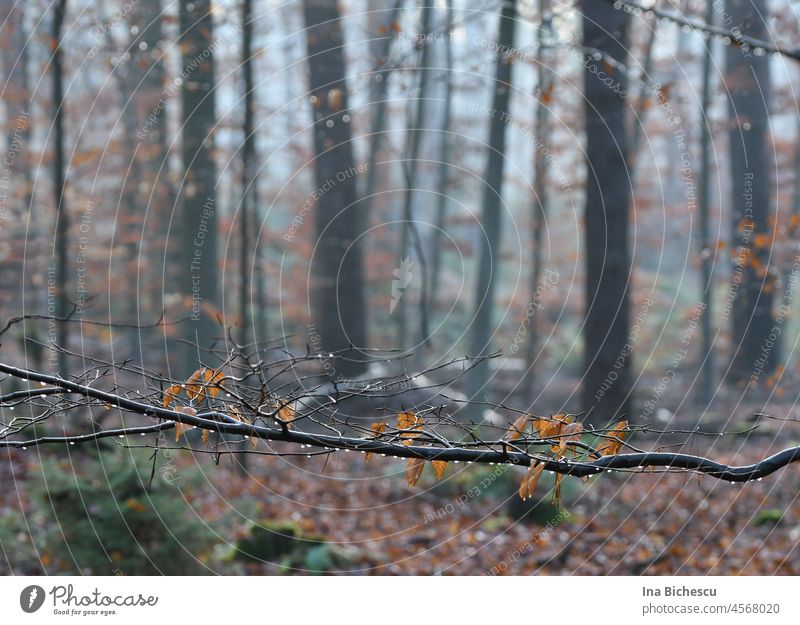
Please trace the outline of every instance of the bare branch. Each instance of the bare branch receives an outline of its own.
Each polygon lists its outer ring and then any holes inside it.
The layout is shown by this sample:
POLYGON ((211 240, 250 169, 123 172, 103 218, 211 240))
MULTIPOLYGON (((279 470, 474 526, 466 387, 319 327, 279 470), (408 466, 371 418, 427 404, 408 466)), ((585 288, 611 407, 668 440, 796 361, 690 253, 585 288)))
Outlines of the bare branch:
MULTIPOLYGON (((255 423, 260 415, 248 415, 254 423, 242 422, 220 409, 191 414, 134 399, 61 378, 0 363, 0 371, 16 378, 47 384, 48 394, 54 394, 57 388, 63 393, 75 394, 125 411, 159 419, 160 423, 148 426, 124 427, 71 436, 44 436, 23 440, 0 437, 0 447, 24 448, 48 444, 75 444, 106 438, 148 434, 174 428, 176 422, 216 432, 313 447, 323 453, 338 450, 351 450, 402 458, 516 465, 524 467, 535 461, 542 463, 546 470, 565 475, 587 477, 611 470, 661 469, 690 471, 733 482, 744 482, 764 477, 791 463, 800 461, 800 447, 789 448, 754 464, 739 466, 726 465, 707 458, 685 454, 642 451, 597 457, 597 451, 584 443, 569 441, 569 447, 574 450, 582 449, 590 454, 585 459, 558 457, 542 452, 531 451, 529 447, 558 445, 560 435, 537 440, 526 436, 513 443, 503 440, 485 441, 475 438, 469 442, 450 441, 430 431, 392 430, 381 436, 356 437, 339 434, 319 434, 291 429, 286 421, 279 422, 280 427, 269 427, 255 423)), ((13 394, 20 398, 38 396, 34 389, 13 394)), ((602 437, 608 434, 602 430, 594 430, 589 433, 602 437)), ((232 448, 218 453, 239 453, 243 451, 232 448)), ((284 399, 275 410, 289 403, 284 399)), ((73 408, 81 404, 69 404, 73 408)))
POLYGON ((773 42, 766 41, 746 35, 737 27, 730 29, 708 24, 699 19, 689 18, 672 11, 646 6, 642 3, 631 0, 604 0, 613 4, 616 9, 638 14, 649 14, 695 31, 701 32, 721 39, 725 45, 729 45, 756 50, 760 50, 764 53, 772 53, 796 60, 800 60, 800 49, 795 48, 790 49, 773 42))

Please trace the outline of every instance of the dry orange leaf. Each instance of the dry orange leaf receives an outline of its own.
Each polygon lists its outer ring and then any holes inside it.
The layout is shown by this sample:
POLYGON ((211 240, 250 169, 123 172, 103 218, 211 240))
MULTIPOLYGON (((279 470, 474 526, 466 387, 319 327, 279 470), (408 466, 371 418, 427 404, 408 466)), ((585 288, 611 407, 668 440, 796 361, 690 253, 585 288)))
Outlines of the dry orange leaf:
POLYGON ((209 436, 209 430, 205 429, 203 429, 202 434, 202 440, 204 444, 208 444, 209 436))
POLYGON ((555 476, 555 484, 553 498, 553 503, 556 507, 560 507, 561 491, 561 481, 564 475, 556 473, 555 476))
MULTIPOLYGON (((384 432, 385 432, 387 425, 385 422, 380 422, 378 423, 373 423, 371 426, 372 431, 375 432, 376 436, 377 437, 384 432)), ((365 463, 369 461, 372 455, 372 452, 365 452, 365 463)))
POLYGON ((219 385, 226 377, 222 371, 216 371, 208 369, 204 375, 205 382, 207 387, 207 392, 212 398, 216 398, 219 394, 221 389, 219 385))
POLYGON ((203 388, 201 384, 199 384, 203 379, 204 373, 204 369, 201 368, 192 373, 192 375, 186 380, 187 390, 187 395, 191 401, 197 400, 202 401, 204 394, 203 388))
POLYGON ((175 423, 175 441, 176 443, 180 440, 184 433, 185 433, 192 429, 192 426, 185 423, 179 421, 175 423))
MULTIPOLYGON (((579 442, 581 439, 581 435, 583 431, 583 425, 579 422, 575 422, 569 424, 564 427, 563 432, 564 437, 562 440, 564 441, 565 445, 571 442, 579 442)), ((573 446, 572 450, 573 454, 577 454, 577 450, 573 446)))
POLYGON ((628 426, 628 422, 624 420, 615 425, 608 435, 608 439, 601 445, 598 451, 602 456, 617 455, 621 449, 628 426))
MULTIPOLYGON (((189 424, 185 424, 180 422, 176 422, 175 427, 175 441, 178 442, 181 436, 187 431, 195 427, 189 424)), ((176 408, 177 412, 191 416, 197 415, 197 411, 194 408, 186 406, 176 408)))
POLYGON ((534 426, 541 438, 550 438, 558 436, 562 433, 563 428, 572 421, 570 416, 563 414, 559 414, 549 418, 539 418, 534 421, 534 426))
POLYGON ((187 381, 187 394, 190 400, 199 402, 203 401, 207 393, 211 398, 215 398, 219 395, 220 389, 218 385, 225 379, 225 375, 221 371, 217 371, 207 368, 202 368, 197 370, 191 375, 187 381))
POLYGON ((278 416, 286 425, 289 430, 291 427, 291 423, 294 419, 296 415, 294 408, 290 404, 285 404, 278 409, 278 416))
POLYGON ((409 487, 414 487, 421 477, 425 464, 425 460, 421 458, 411 458, 407 460, 406 476, 409 487))
POLYGON ((505 440, 512 441, 518 440, 522 435, 531 417, 525 413, 513 422, 505 440))
POLYGON ((163 407, 166 408, 170 406, 174 401, 176 397, 181 393, 182 387, 177 384, 173 384, 165 391, 163 401, 163 407))
POLYGON ((433 460, 432 463, 433 467, 437 480, 441 480, 444 474, 447 465, 447 461, 437 460, 433 460))
POLYGON ((519 495, 521 499, 525 500, 531 496, 534 492, 545 465, 536 460, 531 464, 527 473, 521 483, 519 490, 519 495))
POLYGON ((417 415, 412 413, 405 412, 398 414, 398 430, 402 430, 402 435, 404 439, 402 444, 405 446, 409 446, 413 444, 413 439, 419 436, 420 432, 408 431, 409 430, 416 430, 421 431, 423 427, 423 420, 417 415))

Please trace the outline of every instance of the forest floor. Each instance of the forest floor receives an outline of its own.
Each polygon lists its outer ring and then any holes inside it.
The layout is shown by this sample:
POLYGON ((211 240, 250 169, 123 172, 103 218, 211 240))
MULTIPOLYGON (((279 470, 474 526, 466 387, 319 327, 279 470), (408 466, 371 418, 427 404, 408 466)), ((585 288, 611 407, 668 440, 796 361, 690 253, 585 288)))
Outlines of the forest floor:
MULTIPOLYGON (((323 537, 336 556, 332 571, 356 574, 627 574, 739 575, 800 574, 800 469, 792 465, 760 481, 741 485, 685 473, 631 473, 605 474, 585 482, 576 478, 565 478, 562 508, 552 506, 548 480, 541 480, 538 501, 521 502, 516 492, 522 469, 497 466, 449 465, 443 481, 437 483, 430 467, 414 490, 406 486, 403 461, 374 456, 366 465, 359 454, 338 452, 335 458, 253 458, 250 478, 241 478, 234 467, 206 473, 232 504, 244 497, 257 503, 257 519, 294 521, 306 534, 323 537)), ((707 453, 719 460, 742 464, 757 460, 779 449, 754 439, 743 446, 729 441, 692 449, 696 453, 707 453)), ((304 572, 302 563, 283 568, 267 563, 247 564, 249 573, 304 572)), ((219 510, 218 500, 207 503, 219 510)))
MULTIPOLYGON (((375 455, 366 464, 362 453, 341 451, 328 455, 308 455, 316 450, 285 447, 286 456, 248 454, 246 475, 229 456, 216 463, 213 454, 174 453, 174 474, 194 474, 198 479, 171 482, 196 517, 219 531, 221 544, 201 558, 210 571, 226 574, 299 574, 313 572, 380 575, 395 574, 491 575, 564 574, 800 575, 800 465, 790 465, 759 481, 737 484, 685 472, 655 473, 640 471, 608 473, 586 480, 564 477, 560 507, 552 504, 553 476, 544 474, 534 498, 523 503, 516 493, 524 470, 505 466, 449 463, 442 481, 437 481, 429 465, 415 488, 407 486, 404 461, 375 455), (248 560, 231 556, 231 546, 252 537, 262 527, 260 551, 248 560)), ((707 415, 699 434, 635 435, 632 442, 646 450, 670 444, 669 450, 701 455, 737 466, 754 462, 800 442, 800 426, 791 420, 753 419, 753 406, 741 405, 715 420, 707 415)), ((9 486, 0 493, 0 510, 31 510, 26 482, 41 471, 40 458, 16 449, 3 460, 0 477, 9 486)), ((694 431, 697 419, 671 423, 664 427, 694 431)), ((772 412, 790 419, 792 405, 772 412)), ((255 451, 264 454, 268 445, 262 440, 255 451)))

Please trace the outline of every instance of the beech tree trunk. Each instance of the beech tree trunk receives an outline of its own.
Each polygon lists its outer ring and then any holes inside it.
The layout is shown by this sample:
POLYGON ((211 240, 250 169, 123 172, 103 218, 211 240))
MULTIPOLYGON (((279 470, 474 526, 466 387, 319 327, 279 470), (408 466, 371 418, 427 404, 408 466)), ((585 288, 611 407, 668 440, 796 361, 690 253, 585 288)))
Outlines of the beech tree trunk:
MULTIPOLYGON (((586 270, 586 310, 584 330, 585 344, 583 390, 583 407, 591 417, 605 421, 629 413, 630 369, 632 341, 629 335, 629 285, 631 270, 628 235, 629 208, 631 192, 628 167, 628 137, 626 119, 627 78, 624 72, 615 70, 607 61, 594 59, 594 54, 588 50, 584 78, 587 155, 587 172, 585 218, 586 270)), ((626 60, 630 17, 623 11, 614 9, 612 3, 593 0, 581 0, 584 46, 622 63, 626 60)))
MULTIPOLYGON (((65 181, 66 171, 64 127, 63 58, 62 45, 62 34, 67 5, 67 0, 56 0, 52 24, 52 39, 54 47, 52 57, 52 85, 54 154, 53 163, 53 188, 56 217, 55 251, 56 255, 56 317, 65 318, 70 312, 69 241, 70 220, 65 200, 65 181)), ((65 321, 57 322, 57 343, 63 349, 69 349, 69 323, 65 321)), ((58 355, 58 367, 60 375, 66 379, 69 377, 68 361, 65 353, 61 350, 58 355)))
MULTIPOLYGON (((454 21, 453 0, 445 0, 446 13, 448 26, 445 44, 445 80, 444 107, 440 129, 440 138, 437 189, 438 193, 436 211, 435 226, 433 234, 431 254, 431 275, 429 293, 427 299, 427 303, 429 311, 428 318, 433 324, 433 319, 439 299, 439 288, 442 270, 444 231, 449 200, 448 179, 448 174, 450 166, 450 156, 453 142, 450 136, 452 116, 453 68, 453 49, 451 33, 454 21)), ((427 347, 432 347, 430 340, 427 347)))
MULTIPOLYGON (((491 351, 493 310, 500 263, 501 222, 503 178, 511 85, 512 60, 510 54, 513 49, 515 28, 517 16, 515 0, 504 2, 500 18, 497 42, 498 52, 496 63, 493 99, 488 144, 488 155, 484 180, 482 208, 479 264, 476 294, 476 307, 472 323, 470 353, 472 357, 487 356, 491 351)), ((467 380, 469 398, 480 402, 484 397, 489 375, 488 361, 483 360, 473 367, 467 380)))
POLYGON ((337 3, 324 0, 303 0, 310 86, 313 116, 315 184, 318 197, 316 208, 316 247, 311 265, 313 305, 314 312, 312 322, 315 340, 326 353, 346 350, 346 359, 335 361, 335 371, 328 371, 332 377, 351 377, 365 370, 363 359, 352 347, 364 347, 366 343, 366 316, 363 286, 362 244, 359 238, 365 225, 357 199, 356 178, 348 104, 341 18, 337 3))
POLYGON ((532 401, 534 397, 535 365, 540 350, 538 317, 537 298, 543 289, 541 282, 543 258, 543 240, 544 230, 549 210, 549 191, 547 183, 548 163, 543 148, 552 149, 550 144, 548 95, 554 87, 553 79, 548 68, 552 61, 552 22, 550 0, 539 0, 539 13, 541 21, 537 34, 536 69, 538 73, 538 81, 536 87, 537 97, 534 125, 534 131, 537 142, 534 146, 533 189, 535 194, 532 213, 532 233, 531 268, 529 288, 529 303, 534 313, 527 328, 528 335, 525 347, 525 357, 526 371, 524 382, 527 397, 532 401))
MULTIPOLYGON (((420 196, 417 192, 418 172, 421 138, 426 126, 426 107, 430 52, 430 44, 424 41, 419 54, 417 98, 414 117, 410 119, 410 127, 408 131, 408 153, 405 164, 405 186, 401 241, 396 266, 402 274, 397 278, 406 283, 409 276, 403 276, 402 272, 412 256, 409 249, 410 240, 413 236, 419 272, 422 280, 420 300, 420 322, 419 343, 411 342, 411 351, 421 356, 428 338, 427 309, 427 271, 426 260, 421 244, 416 221, 414 202, 415 195, 420 196)), ((398 298, 394 300, 396 306, 394 312, 398 329, 397 348, 404 350, 409 348, 408 333, 409 309, 407 299, 401 291, 398 298)), ((431 6, 426 4, 421 8, 420 27, 420 35, 424 37, 430 32, 431 6)))
MULTIPOLYGON (((775 162, 769 137, 771 81, 768 55, 757 56, 752 49, 728 46, 726 50, 726 87, 729 94, 729 134, 731 173, 732 247, 734 254, 733 278, 731 285, 733 298, 731 315, 733 356, 729 376, 730 382, 762 382, 771 373, 779 359, 778 338, 771 338, 775 324, 773 313, 774 290, 777 284, 777 271, 768 265, 773 242, 770 219, 773 215, 769 166, 775 162)), ((727 0, 725 7, 735 26, 745 34, 764 40, 770 37, 766 22, 768 11, 766 0, 727 0)))
MULTIPOLYGON (((244 103, 242 157, 240 223, 240 291, 239 295, 240 335, 239 341, 244 346, 249 342, 258 340, 251 332, 251 282, 249 269, 251 265, 250 246, 251 223, 255 224, 254 213, 256 198, 256 181, 254 176, 255 158, 254 114, 254 90, 252 56, 252 0, 244 0, 242 7, 242 67, 244 87, 244 103)), ((257 260, 252 266, 258 265, 257 260)))
POLYGON ((181 190, 183 212, 181 258, 184 269, 180 282, 184 299, 190 302, 191 319, 186 325, 184 337, 189 343, 196 344, 198 348, 190 348, 183 365, 190 371, 196 368, 198 358, 207 359, 203 351, 212 345, 215 336, 222 333, 215 318, 219 308, 219 278, 217 262, 217 243, 216 168, 214 160, 215 89, 214 46, 211 0, 196 0, 191 3, 180 3, 180 45, 182 53, 182 71, 187 74, 182 84, 182 150, 184 178, 181 190))
MULTIPOLYGON (((711 100, 711 70, 713 59, 713 42, 709 39, 705 44, 703 62, 701 96, 701 167, 699 185, 701 280, 701 300, 704 306, 701 328, 702 349, 701 358, 701 366, 703 371, 701 397, 704 403, 709 404, 713 398, 714 372, 714 355, 712 347, 713 291, 712 260, 715 252, 712 248, 710 219, 711 135, 708 116, 711 100)), ((715 13, 714 4, 709 1, 705 14, 706 24, 713 25, 715 13)))

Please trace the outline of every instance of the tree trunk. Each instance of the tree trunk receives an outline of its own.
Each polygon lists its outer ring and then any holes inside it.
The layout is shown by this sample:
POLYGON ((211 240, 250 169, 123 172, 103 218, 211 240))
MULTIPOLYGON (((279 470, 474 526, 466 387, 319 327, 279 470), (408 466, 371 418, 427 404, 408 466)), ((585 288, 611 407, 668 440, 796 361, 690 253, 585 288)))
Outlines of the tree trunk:
POLYGON ((436 211, 435 226, 431 254, 432 264, 430 286, 427 302, 429 308, 428 319, 432 319, 436 309, 441 276, 442 250, 448 202, 449 198, 447 193, 449 164, 452 145, 450 134, 452 113, 453 71, 453 49, 451 35, 454 21, 453 0, 446 0, 447 28, 445 59, 445 80, 444 107, 440 133, 439 165, 437 189, 438 195, 436 211))
MULTIPOLYGON (((140 88, 140 49, 132 42, 127 46, 132 59, 127 63, 119 64, 114 73, 118 83, 117 92, 121 114, 123 156, 126 168, 121 180, 121 190, 117 205, 116 229, 113 235, 111 252, 112 266, 111 271, 115 271, 131 280, 136 287, 124 290, 122 297, 117 298, 112 307, 112 314, 118 322, 134 325, 147 307, 145 294, 137 287, 142 283, 140 272, 140 261, 142 235, 141 228, 144 222, 143 207, 148 199, 142 197, 140 187, 144 180, 143 162, 147 162, 147 157, 140 154, 135 142, 138 130, 138 102, 142 95, 140 88)), ((140 342, 143 334, 132 326, 117 333, 124 338, 125 347, 119 350, 127 358, 132 358, 137 364, 136 355, 144 353, 140 342)), ((131 25, 143 30, 146 25, 139 10, 133 10, 131 16, 131 25)), ((109 30, 105 32, 108 49, 114 49, 114 41, 109 30)))
MULTIPOLYGON (((703 403, 707 405, 711 402, 713 396, 714 374, 714 356, 712 348, 712 317, 713 293, 712 262, 715 251, 711 240, 710 221, 711 137, 708 117, 711 100, 711 68, 713 60, 713 41, 708 39, 705 43, 703 63, 701 95, 701 165, 699 185, 700 237, 701 272, 701 300, 704 306, 701 327, 702 350, 701 357, 702 377, 701 381, 702 387, 701 395, 703 403)), ((705 23, 713 26, 715 11, 713 2, 708 2, 705 14, 705 23)))
POLYGON ((208 359, 205 351, 213 344, 215 335, 219 333, 215 319, 220 301, 218 288, 217 245, 216 168, 213 156, 215 115, 215 75, 213 58, 214 40, 210 0, 197 0, 192 3, 181 3, 179 12, 181 34, 182 70, 186 75, 182 84, 182 157, 185 178, 181 189, 182 205, 181 261, 185 268, 180 281, 183 296, 190 304, 191 320, 186 324, 184 338, 191 344, 183 364, 189 372, 196 368, 198 359, 208 359))
MULTIPOLYGON (((19 257, 25 256, 21 247, 25 238, 26 222, 32 222, 34 215, 28 212, 34 209, 30 200, 33 183, 33 176, 29 162, 29 148, 31 113, 31 97, 28 70, 31 44, 28 39, 31 33, 26 29, 24 4, 3 0, 0 11, 0 54, 5 81, 0 87, 5 108, 6 133, 5 176, 0 184, 5 192, 2 197, 4 214, 8 208, 11 218, 20 225, 15 235, 6 230, 6 234, 15 239, 21 234, 19 257), (18 198, 26 198, 25 206, 16 206, 18 198), (14 201, 10 207, 11 197, 14 201)), ((18 314, 17 305, 35 295, 17 279, 22 272, 22 266, 10 267, 9 259, 5 259, 5 269, 10 270, 13 286, 9 285, 9 291, 14 291, 11 304, 14 314, 18 314)), ((34 228, 30 228, 27 237, 35 236, 34 228)), ((29 280, 33 272, 29 270, 25 277, 29 280)), ((26 241, 29 247, 32 241, 26 241)))
POLYGON ((240 292, 239 296, 240 320, 240 345, 245 346, 250 341, 258 341, 251 334, 250 310, 251 304, 250 288, 251 282, 248 269, 250 261, 250 225, 254 212, 256 195, 254 171, 255 161, 254 108, 254 91, 252 57, 252 0, 244 0, 242 7, 242 67, 244 83, 244 103, 241 186, 240 227, 240 292))
MULTIPOLYGON (((629 151, 629 168, 631 181, 635 178, 635 172, 638 161, 639 145, 644 125, 649 102, 652 98, 651 89, 652 89, 650 75, 652 70, 653 52, 655 42, 657 38, 658 20, 654 14, 648 24, 650 29, 644 51, 642 66, 642 75, 635 114, 632 125, 632 132, 629 151)), ((655 6, 658 7, 658 1, 655 6)))
MULTIPOLYGON (((164 225, 171 222, 175 207, 176 189, 170 171, 170 156, 166 109, 168 97, 166 90, 163 51, 163 13, 161 0, 139 0, 132 13, 132 21, 139 27, 138 35, 132 39, 129 51, 133 57, 124 67, 132 74, 136 131, 134 137, 142 179, 135 182, 140 189, 137 193, 140 211, 147 207, 137 227, 139 242, 134 259, 138 266, 137 301, 139 318, 158 317, 164 309, 163 295, 174 288, 164 286, 179 284, 185 270, 179 241, 171 239, 164 225)), ((141 352, 155 354, 167 365, 170 354, 164 348, 163 339, 136 332, 141 352)), ((180 350, 174 353, 173 364, 178 367, 180 350)))
MULTIPOLYGON (((751 49, 729 46, 726 50, 726 87, 729 94, 732 230, 732 247, 734 251, 732 319, 732 343, 734 350, 729 379, 737 383, 765 381, 779 359, 777 340, 769 338, 774 326, 773 307, 776 273, 768 264, 773 242, 770 219, 773 215, 770 179, 770 165, 774 160, 769 140, 769 124, 771 89, 769 58, 765 55, 757 56, 751 49)), ((768 12, 766 0, 727 0, 725 7, 734 25, 747 35, 761 39, 769 39, 766 21, 768 12)))
MULTIPOLYGON (((392 43, 395 37, 396 30, 393 26, 397 21, 402 4, 402 0, 395 0, 394 4, 386 16, 379 21, 378 31, 381 36, 370 41, 371 52, 375 57, 375 64, 370 82, 371 118, 371 127, 368 168, 363 201, 365 214, 369 217, 377 181, 377 174, 376 165, 386 124, 386 101, 390 74, 393 69, 391 65, 387 66, 392 43)), ((383 12, 377 15, 383 16, 383 12)))
MULTIPOLYGON (((418 67, 418 81, 416 112, 410 124, 408 147, 408 155, 406 159, 404 208, 401 226, 402 232, 397 264, 400 274, 396 276, 404 285, 401 291, 392 294, 398 330, 397 348, 404 350, 408 347, 408 307, 405 293, 410 275, 402 275, 410 267, 409 238, 413 235, 422 279, 421 297, 419 345, 414 345, 412 351, 419 355, 427 340, 427 310, 425 302, 427 295, 427 273, 426 260, 421 248, 420 238, 417 228, 413 203, 417 185, 417 178, 420 144, 425 122, 426 98, 430 46, 427 41, 422 41, 418 67)), ((431 6, 427 3, 421 8, 420 33, 424 38, 430 31, 431 6)))
MULTIPOLYGON (((56 0, 52 25, 52 39, 54 47, 52 57, 52 98, 54 110, 54 148, 53 171, 53 189, 56 212, 56 233, 55 237, 56 267, 56 317, 65 318, 70 313, 69 290, 69 234, 70 222, 65 199, 65 182, 64 107, 62 50, 61 42, 63 27, 67 6, 67 0, 56 0)), ((69 324, 65 321, 57 322, 57 341, 62 350, 69 349, 69 324)), ((69 378, 68 359, 64 352, 60 351, 58 355, 59 374, 65 379, 69 378)))
POLYGON ((543 149, 550 149, 549 116, 549 100, 554 81, 548 69, 551 56, 545 51, 552 48, 552 24, 550 15, 550 0, 539 0, 539 12, 541 23, 537 33, 536 67, 538 74, 538 83, 536 87, 538 94, 534 125, 535 135, 533 185, 535 195, 532 214, 532 230, 533 238, 529 292, 529 308, 532 312, 527 329, 527 338, 525 359, 526 371, 524 385, 528 398, 532 401, 534 397, 535 363, 539 353, 539 343, 537 318, 539 309, 537 299, 541 298, 542 287, 541 282, 543 252, 542 248, 544 228, 549 210, 549 196, 547 182, 547 159, 543 149))
MULTIPOLYGON (((36 288, 33 277, 46 272, 34 259, 41 258, 43 239, 40 229, 32 226, 40 218, 32 200, 33 172, 30 165, 31 97, 28 70, 31 44, 28 40, 30 32, 26 27, 25 4, 4 0, 0 16, 1 30, 0 53, 6 82, 2 87, 2 99, 6 108, 6 144, 4 169, 6 174, 0 184, 0 211, 6 215, 5 233, 10 249, 2 264, 0 283, 3 295, 2 302, 9 317, 42 310, 47 306, 41 288, 36 288)), ((23 324, 20 338, 27 358, 41 369, 41 347, 37 321, 28 320, 23 324)))
MULTIPOLYGON (((476 307, 472 325, 470 356, 475 357, 487 356, 491 350, 493 310, 500 260, 501 204, 506 134, 511 86, 511 53, 513 49, 516 18, 516 0, 504 3, 500 18, 497 42, 498 52, 496 63, 494 89, 488 145, 488 156, 484 181, 481 222, 483 230, 480 240, 480 252, 476 296, 476 307)), ((469 398, 478 401, 482 400, 488 380, 489 369, 487 360, 476 362, 469 373, 467 390, 469 398)), ((477 410, 472 416, 478 418, 477 410)))
POLYGON ((163 29, 162 0, 140 0, 137 16, 139 27, 139 42, 145 45, 145 49, 133 53, 138 60, 137 66, 144 74, 137 88, 137 117, 140 123, 140 133, 137 137, 141 143, 139 153, 151 182, 147 185, 148 194, 145 198, 155 231, 145 233, 145 248, 140 254, 152 254, 153 264, 149 278, 149 297, 153 311, 162 311, 163 276, 173 277, 175 268, 183 257, 177 249, 168 249, 167 238, 163 231, 163 224, 168 223, 174 207, 176 192, 169 172, 169 141, 167 125, 164 60, 162 51, 163 29), (163 267, 154 261, 160 257, 163 267))
POLYGON ((303 0, 310 86, 312 96, 316 191, 318 198, 316 209, 317 241, 311 268, 314 311, 314 321, 309 324, 317 335, 319 344, 325 352, 347 351, 347 358, 336 361, 334 377, 347 377, 359 374, 366 368, 363 359, 350 346, 364 347, 366 343, 364 287, 360 236, 364 227, 360 208, 357 202, 356 179, 349 114, 341 20, 337 3, 324 0, 303 0))
MULTIPOLYGON (((629 283, 631 270, 628 237, 629 206, 631 190, 628 177, 628 145, 625 96, 628 87, 626 74, 603 60, 597 61, 589 52, 584 73, 587 156, 586 204, 585 211, 586 275, 585 353, 583 388, 583 408, 593 417, 606 421, 629 412, 630 366, 632 345, 629 339, 629 283), (610 77, 615 84, 611 87, 603 80, 610 77)), ((630 17, 623 11, 617 10, 609 3, 593 0, 581 0, 584 45, 622 63, 626 60, 630 17)))

